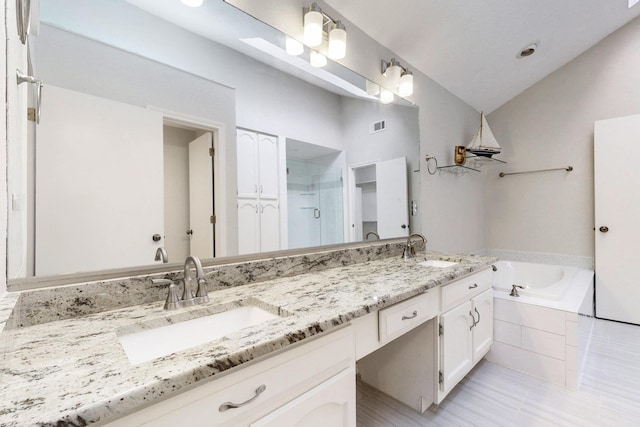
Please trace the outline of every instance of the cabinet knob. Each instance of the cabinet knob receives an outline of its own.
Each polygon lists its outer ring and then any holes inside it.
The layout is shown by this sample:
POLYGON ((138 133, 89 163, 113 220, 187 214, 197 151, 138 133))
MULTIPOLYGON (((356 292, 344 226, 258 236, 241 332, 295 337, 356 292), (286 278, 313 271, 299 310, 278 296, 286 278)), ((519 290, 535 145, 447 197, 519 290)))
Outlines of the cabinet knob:
POLYGON ((407 225, 406 224, 402 224, 401 227, 402 229, 406 229, 407 227, 407 225))
POLYGON ((600 232, 605 233, 609 231, 609 228, 606 226, 601 226, 599 229, 600 232))
POLYGON ((186 234, 189 235, 193 235, 193 231, 194 230, 190 229, 186 231, 186 234))

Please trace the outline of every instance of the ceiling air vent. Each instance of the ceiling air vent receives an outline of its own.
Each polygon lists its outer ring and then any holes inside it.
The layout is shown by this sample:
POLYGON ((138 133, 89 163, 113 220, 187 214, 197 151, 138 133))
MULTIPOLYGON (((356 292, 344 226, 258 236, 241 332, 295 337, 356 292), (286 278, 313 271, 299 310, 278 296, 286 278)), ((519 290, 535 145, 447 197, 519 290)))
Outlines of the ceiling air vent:
POLYGON ((386 123, 385 119, 380 121, 371 123, 370 126, 370 134, 380 132, 386 129, 386 123))

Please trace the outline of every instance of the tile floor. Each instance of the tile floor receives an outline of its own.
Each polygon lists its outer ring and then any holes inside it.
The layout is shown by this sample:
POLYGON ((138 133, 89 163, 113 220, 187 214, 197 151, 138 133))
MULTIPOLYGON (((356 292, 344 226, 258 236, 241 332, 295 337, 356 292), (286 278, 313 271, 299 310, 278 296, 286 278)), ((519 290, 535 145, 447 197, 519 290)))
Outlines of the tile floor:
POLYGON ((439 407, 420 414, 378 391, 362 383, 358 383, 357 418, 357 427, 478 426, 640 426, 640 327, 596 319, 581 383, 576 392, 482 360, 476 367, 449 395, 439 407))

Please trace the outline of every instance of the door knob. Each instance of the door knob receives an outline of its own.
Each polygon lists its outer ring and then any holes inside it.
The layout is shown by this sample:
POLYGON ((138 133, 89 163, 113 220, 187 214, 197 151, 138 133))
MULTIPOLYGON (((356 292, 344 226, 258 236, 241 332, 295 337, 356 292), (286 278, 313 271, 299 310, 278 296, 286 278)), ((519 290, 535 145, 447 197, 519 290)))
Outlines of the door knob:
POLYGON ((605 233, 609 231, 609 228, 606 226, 601 226, 599 229, 600 232, 605 233))

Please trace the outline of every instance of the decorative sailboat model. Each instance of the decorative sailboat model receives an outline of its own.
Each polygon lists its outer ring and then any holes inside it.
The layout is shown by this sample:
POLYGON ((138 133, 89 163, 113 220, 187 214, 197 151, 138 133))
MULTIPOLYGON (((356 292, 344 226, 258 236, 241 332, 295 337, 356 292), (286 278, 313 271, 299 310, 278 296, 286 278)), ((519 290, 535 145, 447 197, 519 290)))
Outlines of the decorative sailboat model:
POLYGON ((484 157, 489 157, 489 158, 495 154, 500 154, 501 148, 491 130, 483 113, 481 111, 480 124, 479 128, 471 142, 467 145, 466 150, 474 155, 484 157))

